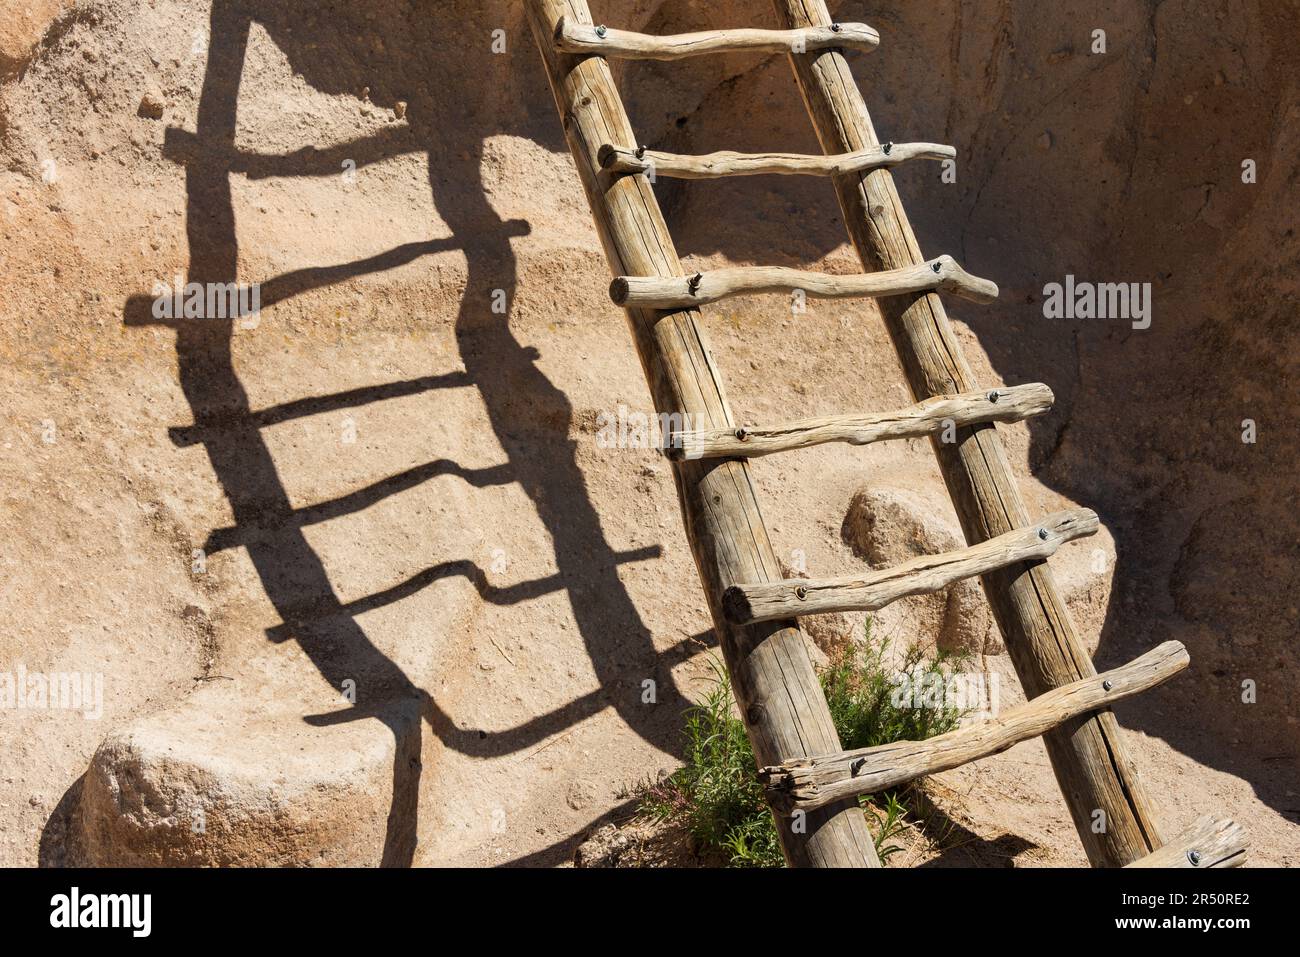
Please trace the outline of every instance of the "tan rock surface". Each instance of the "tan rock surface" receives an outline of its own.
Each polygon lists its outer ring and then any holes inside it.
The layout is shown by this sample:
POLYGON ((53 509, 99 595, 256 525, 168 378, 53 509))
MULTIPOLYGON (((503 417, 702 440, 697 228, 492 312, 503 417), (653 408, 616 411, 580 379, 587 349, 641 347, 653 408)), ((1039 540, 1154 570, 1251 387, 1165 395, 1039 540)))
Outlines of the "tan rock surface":
MULTIPOLYGON (((600 447, 596 416, 648 401, 621 314, 607 302, 608 271, 517 4, 444 2, 435 20, 475 26, 452 34, 409 0, 364 3, 87 0, 36 48, 60 5, 25 1, 0 13, 0 73, 37 51, 0 89, 0 540, 0 667, 102 675, 103 718, 28 708, 0 718, 0 862, 558 864, 645 779, 677 761, 679 714, 707 676, 708 624, 666 466, 650 450, 600 447), (189 278, 262 284, 259 322, 166 325, 148 315, 156 285, 189 278), (205 832, 185 821, 203 807, 205 832)), ((854 65, 885 136, 956 144, 959 181, 945 186, 929 163, 900 170, 899 183, 927 252, 948 252, 1004 288, 999 305, 954 309, 981 382, 1047 381, 1059 398, 1050 417, 1000 430, 1035 515, 1077 502, 1100 512, 1118 558, 1092 576, 1088 541, 1059 556, 1080 629, 1108 667, 1170 637, 1187 643, 1193 664, 1186 676, 1118 709, 1139 767, 1175 829, 1207 810, 1232 812, 1251 829, 1255 863, 1297 863, 1296 435, 1288 405, 1296 383, 1294 185, 1300 153, 1294 7, 1268 3, 1173 3, 977 8, 954 2, 838 8, 881 28, 882 49, 854 65), (1044 319, 1041 288, 1069 272, 1084 280, 1153 282, 1154 323, 1044 319), (1092 23, 1107 30, 1108 53, 1089 53, 1092 23), (1258 423, 1258 442, 1241 443, 1245 418, 1258 423), (1240 182, 1249 157, 1259 182, 1240 182)), ((801 316, 775 296, 711 307, 707 323, 738 418, 747 423, 902 405, 910 400, 873 306, 813 301, 801 316)), ((786 64, 778 57, 725 57, 617 68, 642 142, 670 151, 816 149, 786 64)), ((830 190, 813 179, 657 184, 680 248, 694 266, 758 263, 855 270, 830 190)), ((892 487, 928 503, 945 497, 926 442, 824 449, 758 460, 753 468, 777 553, 818 576, 860 564, 841 534, 855 492, 892 487)), ((1036 742, 957 773, 948 808, 985 841, 1011 834, 1030 864, 1080 863, 1076 840, 1036 742)), ((616 0, 601 10, 607 22, 662 32, 768 20, 750 4, 616 0)), ((913 610, 895 625, 977 643, 979 603, 970 593, 948 626, 913 610)))

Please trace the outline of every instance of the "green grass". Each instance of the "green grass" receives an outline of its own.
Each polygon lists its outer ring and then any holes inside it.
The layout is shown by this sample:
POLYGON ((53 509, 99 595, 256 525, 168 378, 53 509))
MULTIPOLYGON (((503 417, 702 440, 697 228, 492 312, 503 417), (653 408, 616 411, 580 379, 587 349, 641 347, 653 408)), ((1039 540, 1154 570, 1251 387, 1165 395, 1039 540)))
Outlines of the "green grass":
MULTIPOLYGON (((732 693, 725 669, 714 660, 715 676, 702 700, 685 714, 685 765, 672 776, 646 789, 640 811, 658 822, 675 824, 688 832, 702 858, 737 867, 780 867, 784 863, 777 837, 776 826, 764 800, 751 747, 742 722, 733 713, 732 693)), ((863 646, 852 646, 819 676, 844 749, 871 747, 899 740, 920 740, 955 728, 962 714, 951 707, 914 707, 909 701, 899 705, 892 701, 898 671, 915 681, 943 679, 956 659, 948 655, 928 660, 917 647, 908 651, 899 670, 892 673, 883 667, 884 642, 873 641, 868 619, 863 646)), ((862 799, 879 857, 885 862, 902 848, 889 842, 906 826, 907 807, 904 798, 893 792, 862 799)))

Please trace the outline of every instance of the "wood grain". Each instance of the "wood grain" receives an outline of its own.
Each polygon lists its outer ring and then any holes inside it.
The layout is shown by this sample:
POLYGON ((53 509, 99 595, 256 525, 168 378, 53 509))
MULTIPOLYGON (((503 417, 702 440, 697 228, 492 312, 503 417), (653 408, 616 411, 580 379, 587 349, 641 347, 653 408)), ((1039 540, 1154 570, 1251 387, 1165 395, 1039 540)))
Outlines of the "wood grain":
MULTIPOLYGON (((681 462, 673 468, 684 524, 742 717, 758 762, 771 765, 799 756, 837 750, 840 744, 808 651, 808 643, 793 620, 743 627, 729 623, 721 611, 721 592, 732 582, 778 579, 782 574, 759 508, 749 468, 744 461, 681 462)), ((679 276, 683 271, 650 183, 645 177, 608 177, 596 158, 601 144, 636 141, 605 58, 563 56, 552 42, 561 17, 589 25, 591 19, 585 0, 525 0, 526 9, 565 130, 567 140, 614 274, 679 276)), ((628 310, 627 321, 657 410, 687 414, 710 428, 735 427, 724 387, 697 310, 684 310, 668 314, 647 310, 628 310)), ((821 867, 880 866, 863 812, 853 800, 824 807, 797 822, 777 817, 777 834, 791 866, 821 867)))
POLYGON ((1039 523, 1004 534, 969 547, 935 555, 926 555, 881 571, 824 579, 787 579, 777 582, 746 583, 730 586, 724 595, 724 608, 729 618, 736 623, 751 623, 788 617, 836 612, 876 610, 900 598, 937 591, 956 582, 1014 564, 1048 559, 1065 542, 1094 534, 1100 525, 1096 513, 1088 509, 1075 509, 1049 515, 1039 523))
POLYGON ((1249 843, 1247 833, 1243 827, 1230 819, 1217 819, 1212 815, 1204 815, 1189 828, 1149 855, 1126 866, 1132 868, 1173 868, 1206 869, 1233 868, 1244 864, 1249 843))
POLYGON ((738 456, 750 458, 837 442, 860 446, 880 441, 921 437, 975 423, 992 421, 1013 422, 1044 413, 1052 407, 1054 397, 1050 388, 1040 382, 979 392, 935 397, 902 409, 889 412, 812 418, 771 427, 747 426, 738 428, 672 432, 668 437, 666 455, 673 460, 738 456))
POLYGON ((628 59, 675 60, 699 55, 734 52, 763 53, 824 50, 830 48, 871 52, 879 43, 879 36, 876 30, 862 23, 849 23, 788 30, 774 30, 743 28, 710 30, 686 34, 658 36, 597 26, 564 18, 557 27, 555 41, 556 49, 566 53, 628 59))
POLYGON ((935 291, 949 292, 974 302, 987 303, 997 299, 999 289, 993 282, 970 275, 949 256, 944 255, 928 262, 893 270, 847 275, 835 275, 778 267, 744 267, 713 270, 680 277, 646 276, 620 276, 611 283, 610 296, 616 304, 630 308, 674 309, 705 305, 734 296, 778 292, 790 294, 800 289, 807 297, 835 299, 888 297, 935 291))
POLYGON ((603 168, 614 173, 643 173, 677 179, 701 179, 769 174, 831 176, 893 167, 914 159, 942 160, 956 158, 956 149, 950 146, 930 143, 895 143, 837 155, 814 155, 775 152, 763 153, 747 153, 724 151, 696 155, 680 154, 640 148, 635 149, 606 144, 600 149, 599 158, 603 168))
POLYGON ((1098 709, 1163 683, 1187 667, 1190 658, 1181 642, 1169 641, 1120 667, 1053 690, 1029 702, 983 722, 958 729, 921 741, 900 741, 874 747, 796 760, 777 767, 761 768, 759 775, 773 804, 791 810, 811 810, 833 801, 889 789, 928 775, 947 770, 1002 752, 1021 742, 1039 736, 1067 720, 1098 709))
MULTIPOLYGON (((1112 712, 1103 711, 1051 731, 1043 737, 1061 789, 1089 859, 1095 866, 1121 866, 1143 857, 1160 845, 1155 809, 1138 777, 1112 712), (1106 817, 1105 830, 1093 829, 1097 811, 1106 817)), ((1095 673, 1048 566, 1041 564, 1012 566, 985 576, 982 582, 1008 651, 1029 698, 1095 673)), ((978 425, 960 431, 958 443, 933 445, 968 542, 978 542, 1027 524, 1028 515, 994 426, 978 425)), ((972 391, 976 382, 939 296, 927 295, 912 300, 882 299, 879 306, 915 398, 972 391)), ((889 170, 879 169, 833 179, 848 232, 866 269, 894 269, 924 260, 889 170)), ((832 51, 789 58, 824 152, 836 154, 869 148, 880 143, 845 57, 832 51)), ((779 26, 791 29, 825 24, 831 20, 823 0, 773 0, 779 26)))

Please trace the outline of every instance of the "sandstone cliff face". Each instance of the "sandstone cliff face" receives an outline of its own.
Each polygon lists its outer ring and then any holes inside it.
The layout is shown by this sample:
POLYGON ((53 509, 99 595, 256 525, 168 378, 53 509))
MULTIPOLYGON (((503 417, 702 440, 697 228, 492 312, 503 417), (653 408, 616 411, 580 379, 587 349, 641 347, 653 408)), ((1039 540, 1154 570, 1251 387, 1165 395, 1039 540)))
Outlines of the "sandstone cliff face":
MULTIPOLYGON (((6 541, 0 666, 103 673, 105 718, 20 710, 0 723, 0 748, 19 757, 0 782, 0 862, 555 863, 641 780, 675 761, 679 713, 707 672, 708 621, 678 520, 669 468, 646 450, 601 448, 596 416, 648 400, 621 318, 605 299, 608 274, 523 17, 514 2, 93 0, 73 6, 28 1, 0 15, 0 353, 6 366, 0 531, 6 541), (177 277, 262 283, 260 323, 174 329, 148 314, 155 287, 177 277)), ((853 63, 883 138, 951 142, 961 155, 955 184, 928 163, 899 170, 900 187, 927 252, 947 251, 1004 289, 997 306, 955 308, 975 372, 992 384, 1047 381, 1059 397, 1051 416, 1003 430, 1032 511, 1078 502, 1099 510, 1110 534, 1060 557, 1074 612, 1107 666, 1171 637, 1189 645, 1189 674, 1118 711, 1153 791, 1167 796, 1171 830, 1214 806, 1247 819, 1264 860, 1293 860, 1297 682, 1296 358, 1294 201, 1300 146, 1295 6, 1272 3, 953 3, 839 3, 837 16, 878 26, 882 49, 853 63), (1151 328, 1118 319, 1045 319, 1042 289, 1070 274, 1083 281, 1152 283, 1151 328)), ((865 449, 821 449, 755 463, 765 511, 783 561, 819 575, 902 554, 890 533, 951 545, 954 521, 924 442, 865 449)), ((871 304, 811 304, 805 316, 763 297, 710 310, 710 334, 742 421, 899 406, 909 398, 871 304)), ((817 149, 784 60, 727 56, 616 69, 642 143, 675 151, 817 149)), ((855 269, 832 195, 816 180, 757 179, 656 185, 682 252, 700 266, 745 262, 855 269)), ((1046 847, 1045 863, 1079 861, 1040 753, 1030 765, 991 761, 978 789, 1018 795, 1016 814, 992 802, 979 814, 1046 847)), ((891 633, 982 653, 1006 671, 975 588, 895 608, 891 633)), ((761 3, 610 0, 598 19, 658 33, 769 21, 761 3)), ((822 636, 827 647, 862 629, 858 617, 822 636)))

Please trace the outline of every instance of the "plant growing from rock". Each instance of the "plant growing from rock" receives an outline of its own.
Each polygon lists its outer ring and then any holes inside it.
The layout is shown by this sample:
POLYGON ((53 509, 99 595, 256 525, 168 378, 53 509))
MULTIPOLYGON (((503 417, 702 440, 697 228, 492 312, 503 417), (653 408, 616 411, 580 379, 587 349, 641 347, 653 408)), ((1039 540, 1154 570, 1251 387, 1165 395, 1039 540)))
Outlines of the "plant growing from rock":
MULTIPOLYGON (((741 720, 734 714, 733 697, 725 668, 714 660, 714 676, 702 700, 685 713, 685 765, 674 774, 647 788, 639 810, 657 823, 679 825, 690 835, 699 857, 706 863, 743 867, 778 867, 784 864, 773 818, 765 802, 751 746, 741 720)), ((896 704, 894 691, 903 680, 912 684, 943 679, 960 658, 941 652, 928 658, 919 646, 909 647, 897 668, 886 667, 886 641, 873 639, 868 618, 862 644, 848 643, 819 675, 842 746, 846 749, 872 747, 900 740, 920 740, 954 729, 962 716, 959 709, 945 705, 926 707, 907 700, 896 704)), ((865 796, 862 800, 882 863, 902 849, 891 841, 906 825, 909 811, 907 791, 865 796)))

